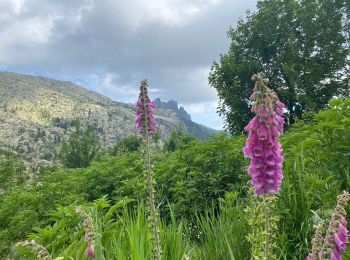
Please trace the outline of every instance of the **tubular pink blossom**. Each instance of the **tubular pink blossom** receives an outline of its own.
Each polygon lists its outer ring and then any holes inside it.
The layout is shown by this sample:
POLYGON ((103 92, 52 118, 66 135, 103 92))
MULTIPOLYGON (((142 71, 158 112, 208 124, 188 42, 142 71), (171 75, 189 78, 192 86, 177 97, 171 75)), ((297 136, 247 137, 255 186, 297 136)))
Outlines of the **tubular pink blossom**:
POLYGON ((147 88, 147 80, 144 80, 141 82, 140 93, 137 103, 136 102, 137 111, 135 114, 135 124, 138 129, 139 129, 141 134, 145 136, 146 135, 151 135, 157 133, 156 122, 154 118, 153 109, 157 108, 156 107, 156 103, 155 105, 149 98, 147 88))
POLYGON ((84 225, 83 223, 85 233, 84 235, 84 239, 88 244, 86 255, 92 257, 90 258, 94 259, 94 247, 95 241, 96 231, 93 224, 93 220, 90 215, 85 212, 78 206, 77 208, 76 206, 76 212, 80 217, 83 221, 84 225))
POLYGON ((248 124, 244 129, 248 134, 246 145, 243 149, 243 155, 251 160, 251 164, 248 170, 248 174, 253 178, 251 182, 255 188, 255 195, 259 195, 274 194, 278 192, 283 179, 282 170, 282 164, 283 160, 281 143, 279 143, 278 136, 283 132, 284 116, 283 118, 284 108, 284 104, 278 100, 276 93, 275 93, 266 86, 262 78, 258 76, 256 77, 252 76, 256 81, 254 92, 251 97, 254 102, 252 110, 256 115, 248 124))
POLYGON ((268 116, 269 116, 269 114, 265 106, 261 106, 260 108, 259 115, 260 117, 264 118, 268 116))
POLYGON ((264 123, 260 123, 257 134, 258 134, 259 140, 263 140, 263 141, 267 140, 268 134, 268 130, 265 124, 264 123))
POLYGON ((91 245, 90 244, 87 250, 86 255, 87 256, 89 256, 93 259, 95 259, 95 250, 93 246, 91 245))
POLYGON ((260 118, 257 116, 255 116, 248 124, 244 129, 247 133, 248 132, 251 130, 255 130, 256 131, 259 126, 260 122, 260 118))
POLYGON ((335 246, 332 252, 331 253, 331 260, 341 260, 342 258, 342 251, 343 253, 346 249, 347 245, 349 242, 349 238, 347 227, 347 222, 345 218, 343 216, 339 224, 339 228, 337 232, 337 233, 334 234, 334 238, 335 246))

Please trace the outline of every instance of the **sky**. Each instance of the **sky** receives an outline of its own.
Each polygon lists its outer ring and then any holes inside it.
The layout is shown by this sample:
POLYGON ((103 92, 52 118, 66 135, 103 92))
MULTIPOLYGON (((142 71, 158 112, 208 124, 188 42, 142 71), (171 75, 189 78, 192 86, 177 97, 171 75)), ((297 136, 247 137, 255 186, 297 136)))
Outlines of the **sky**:
POLYGON ((209 71, 214 61, 219 61, 220 54, 228 52, 230 41, 227 37, 227 30, 232 26, 234 27, 240 17, 244 18, 246 10, 255 10, 256 0, 58 0, 0 0, 0 70, 43 76, 61 80, 67 80, 89 89, 103 94, 117 101, 132 103, 136 101, 141 80, 148 78, 150 99, 175 100, 186 109, 194 121, 216 129, 222 129, 224 122, 216 112, 218 100, 216 90, 208 85, 209 71))

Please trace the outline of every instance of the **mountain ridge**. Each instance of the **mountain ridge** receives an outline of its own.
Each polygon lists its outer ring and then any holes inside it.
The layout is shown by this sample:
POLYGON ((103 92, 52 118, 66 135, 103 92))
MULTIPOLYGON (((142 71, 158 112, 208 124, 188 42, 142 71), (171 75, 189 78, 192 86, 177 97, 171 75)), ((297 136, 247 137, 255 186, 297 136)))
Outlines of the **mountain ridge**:
MULTIPOLYGON (((54 159, 54 151, 58 149, 60 143, 72 130, 77 120, 93 125, 99 135, 102 145, 108 148, 112 147, 118 140, 132 134, 137 134, 137 130, 134 125, 134 114, 136 109, 133 105, 115 101, 97 92, 88 90, 81 86, 67 81, 54 80, 50 78, 19 74, 11 72, 0 72, 0 130, 0 144, 11 149, 29 161, 39 164, 46 164, 54 159)), ((218 131, 191 121, 191 117, 183 107, 179 108, 176 101, 163 102, 159 98, 154 101, 160 106, 155 111, 155 117, 161 133, 161 138, 165 139, 174 129, 179 127, 201 139, 206 139, 209 135, 218 131), (166 106, 170 103, 173 109, 166 106)))

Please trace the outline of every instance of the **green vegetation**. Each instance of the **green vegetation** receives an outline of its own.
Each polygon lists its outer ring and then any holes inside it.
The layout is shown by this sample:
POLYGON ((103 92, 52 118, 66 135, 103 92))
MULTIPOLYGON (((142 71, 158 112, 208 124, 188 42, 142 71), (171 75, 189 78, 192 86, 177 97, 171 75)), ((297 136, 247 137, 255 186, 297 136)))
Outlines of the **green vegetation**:
POLYGON ((228 52, 222 55, 219 63, 214 63, 209 79, 210 84, 216 88, 221 102, 219 109, 220 113, 225 116, 227 129, 236 134, 240 134, 252 116, 248 103, 253 85, 250 79, 251 75, 258 72, 264 72, 272 83, 271 88, 275 90, 288 109, 288 123, 292 124, 302 117, 305 111, 315 112, 325 107, 330 99, 335 96, 349 96, 349 62, 348 57, 350 49, 349 32, 349 20, 350 8, 347 1, 319 0, 286 1, 276 0, 269 0, 265 1, 258 1, 256 12, 247 14, 246 18, 239 21, 237 26, 229 30, 228 35, 232 42, 228 52))
MULTIPOLYGON (((315 0, 288 1, 268 0, 258 1, 257 12, 250 13, 228 32, 232 42, 228 53, 221 56, 220 63, 214 63, 208 81, 218 92, 221 101, 219 112, 226 117, 227 129, 234 135, 218 134, 206 139, 211 130, 192 122, 183 108, 170 110, 163 106, 173 106, 175 102, 161 103, 156 116, 161 125, 157 134, 150 138, 148 128, 157 124, 148 108, 143 116, 145 138, 130 135, 136 131, 133 124, 134 108, 116 103, 107 98, 66 83, 8 73, 0 73, 2 100, 0 114, 3 127, 0 140, 28 161, 22 161, 18 155, 5 149, 0 151, 0 259, 138 259, 200 260, 243 259, 305 259, 312 252, 314 257, 319 251, 329 259, 331 252, 327 247, 340 229, 339 222, 346 226, 345 218, 349 200, 350 176, 349 21, 349 1, 315 0), (254 197, 247 171, 249 161, 243 158, 242 151, 246 138, 241 132, 251 117, 249 96, 252 88, 250 75, 263 71, 273 84, 266 81, 287 106, 287 130, 280 138, 283 150, 283 181, 277 196, 254 197), (61 145, 57 158, 62 163, 38 170, 35 163, 53 159, 51 152, 61 145), (184 129, 203 139, 199 140, 174 126, 183 125, 184 129), (88 124, 82 129, 78 121, 92 123, 95 130, 88 124), (102 144, 111 154, 101 152, 100 139, 102 144), (30 91, 31 84, 37 84, 35 91, 30 91), (18 79, 16 85, 12 89, 12 79, 18 79), (12 121, 18 122, 14 132, 12 121), (322 231, 321 226, 330 228, 322 231), (75 123, 75 131, 70 130, 75 123)), ((343 259, 350 259, 350 246, 343 254, 343 259)), ((262 97, 267 99, 266 91, 257 89, 262 97)), ((143 102, 151 103, 145 95, 143 102)), ((276 160, 270 166, 277 167, 276 160)))
POLYGON ((6 150, 1 151, 0 149, 0 193, 17 186, 23 184, 28 177, 26 173, 26 169, 24 164, 22 160, 17 156, 13 153, 7 150, 6 150))
POLYGON ((88 124, 85 129, 81 129, 79 121, 77 123, 74 132, 71 133, 67 141, 62 142, 60 150, 58 154, 58 158, 65 167, 72 168, 79 168, 88 167, 91 163, 97 157, 101 147, 98 137, 92 126, 88 124))
POLYGON ((186 148, 190 142, 195 140, 195 137, 192 135, 183 131, 181 128, 176 128, 170 135, 164 144, 164 148, 167 152, 168 151, 174 152, 175 150, 182 149, 186 148))
MULTIPOLYGON (((128 151, 128 142, 124 142, 127 148, 117 155, 103 157, 86 168, 49 170, 43 171, 29 183, 17 182, 11 183, 12 188, 0 195, 0 258, 29 259, 33 253, 25 247, 15 245, 18 241, 35 239, 36 243, 44 246, 53 257, 72 257, 76 259, 85 259, 87 246, 81 220, 75 212, 77 205, 92 217, 98 235, 95 239, 95 256, 102 255, 107 259, 150 259, 151 253, 150 233, 145 216, 145 210, 143 201, 146 197, 145 178, 143 171, 142 151, 128 151)), ((167 149, 153 152, 153 166, 156 182, 156 199, 162 221, 160 227, 163 259, 250 259, 253 240, 260 240, 259 235, 253 238, 249 235, 254 233, 259 222, 252 222, 252 214, 258 214, 257 199, 251 195, 246 170, 249 162, 243 158, 242 151, 245 137, 217 135, 207 142, 192 140, 174 151, 167 149)), ((283 184, 275 205, 274 216, 277 216, 272 249, 277 259, 305 259, 311 249, 311 239, 314 233, 313 225, 320 219, 329 220, 338 195, 344 190, 350 190, 350 99, 337 99, 331 101, 328 108, 297 123, 282 137, 285 158, 283 184)), ((1 163, 1 172, 8 172, 8 163, 1 163)), ((345 254, 350 255, 349 249, 345 254)))
POLYGON ((117 156, 115 155, 120 155, 124 153, 130 152, 134 152, 138 151, 142 144, 142 138, 138 136, 132 135, 131 135, 117 142, 113 147, 111 154, 112 155, 117 156))

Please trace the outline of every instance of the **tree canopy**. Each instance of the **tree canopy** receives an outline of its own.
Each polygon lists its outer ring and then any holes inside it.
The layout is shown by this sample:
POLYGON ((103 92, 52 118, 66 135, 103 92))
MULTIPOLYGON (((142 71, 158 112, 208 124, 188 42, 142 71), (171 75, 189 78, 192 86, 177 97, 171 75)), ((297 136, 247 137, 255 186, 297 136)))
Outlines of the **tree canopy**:
POLYGON ((220 61, 213 64, 209 79, 210 84, 217 90, 220 99, 219 112, 225 116, 227 129, 236 134, 241 132, 252 116, 249 107, 249 97, 253 88, 253 83, 250 79, 254 73, 263 72, 270 78, 270 86, 286 105, 288 112, 287 122, 292 125, 296 119, 301 118, 305 111, 317 111, 325 107, 329 99, 335 96, 347 96, 349 88, 347 70, 349 63, 347 59, 349 52, 348 38, 346 32, 348 24, 347 20, 349 8, 344 1, 332 0, 268 0, 258 2, 256 12, 252 13, 247 12, 246 18, 239 21, 236 27, 229 30, 228 35, 232 41, 228 53, 221 55, 220 61))
POLYGON ((142 143, 142 138, 139 136, 133 135, 131 135, 127 137, 123 139, 122 139, 116 143, 113 147, 111 154, 114 155, 118 155, 129 152, 134 152, 138 150, 141 147, 142 143))
POLYGON ((194 136, 190 134, 185 132, 184 130, 180 128, 176 128, 170 135, 166 141, 164 143, 164 150, 170 152, 183 149, 187 147, 189 143, 196 140, 194 136))
POLYGON ((69 136, 68 140, 62 142, 60 151, 58 157, 64 166, 71 168, 81 168, 88 167, 92 161, 96 158, 101 147, 98 136, 91 125, 86 125, 85 129, 82 129, 79 122, 75 125, 75 129, 69 136))

